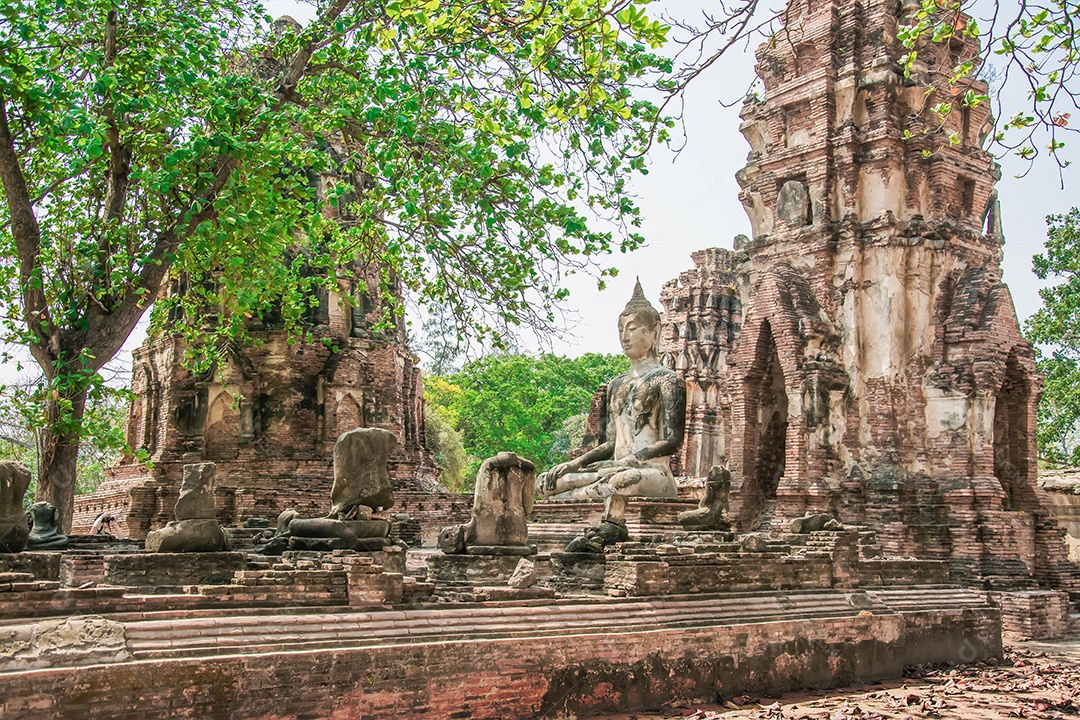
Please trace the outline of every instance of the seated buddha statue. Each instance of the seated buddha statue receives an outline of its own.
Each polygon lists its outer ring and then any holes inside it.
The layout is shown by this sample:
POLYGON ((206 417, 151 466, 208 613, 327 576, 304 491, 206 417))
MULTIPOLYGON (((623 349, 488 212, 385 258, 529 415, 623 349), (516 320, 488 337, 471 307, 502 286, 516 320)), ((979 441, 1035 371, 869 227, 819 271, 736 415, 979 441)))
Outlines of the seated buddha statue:
POLYGON ((657 351, 661 324, 660 314, 645 297, 639 281, 632 297, 619 317, 618 325, 621 348, 630 361, 630 369, 609 381, 601 422, 600 444, 577 458, 556 466, 538 477, 537 488, 542 499, 600 500, 612 495, 675 498, 677 493, 669 462, 683 440, 685 417, 685 383, 682 377, 660 364, 657 351))

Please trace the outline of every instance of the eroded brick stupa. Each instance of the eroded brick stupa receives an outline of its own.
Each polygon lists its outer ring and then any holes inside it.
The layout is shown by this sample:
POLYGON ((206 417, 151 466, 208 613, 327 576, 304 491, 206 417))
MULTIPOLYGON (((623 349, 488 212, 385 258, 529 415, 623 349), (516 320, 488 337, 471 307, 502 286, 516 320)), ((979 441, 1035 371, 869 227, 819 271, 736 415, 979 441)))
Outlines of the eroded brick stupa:
MULTIPOLYGON (((393 432, 399 442, 389 461, 389 475, 408 506, 408 490, 425 494, 438 487, 438 471, 427 447, 420 368, 408 344, 403 321, 386 325, 378 291, 382 268, 357 261, 341 272, 336 292, 321 291, 306 321, 315 340, 291 343, 288 334, 270 314, 250 332, 260 343, 230 346, 222 365, 200 378, 183 366, 184 340, 176 335, 148 339, 134 354, 132 389, 137 398, 129 408, 126 431, 128 446, 148 452, 151 468, 129 457, 107 472, 107 479, 92 495, 76 498, 74 532, 88 532, 97 517, 114 516, 126 537, 140 538, 171 520, 184 464, 208 461, 217 464, 216 504, 220 521, 233 526, 252 516, 273 520, 286 507, 310 514, 322 511, 333 481, 332 462, 334 443, 341 434, 359 427, 379 427, 393 432)), ((451 499, 451 505, 467 505, 467 501, 451 499)), ((183 292, 179 283, 170 292, 183 292)))
MULTIPOLYGON (((738 175, 754 238, 737 237, 735 250, 707 249, 693 254, 695 267, 665 285, 661 360, 687 377, 687 437, 676 473, 701 477, 725 453, 732 469, 732 515, 742 531, 812 512, 827 512, 874 529, 888 553, 952 560, 954 577, 983 582, 987 587, 1080 589, 1076 566, 1066 561, 1062 533, 1036 480, 1035 418, 1041 387, 1030 343, 1023 338, 1000 267, 1004 239, 996 190, 999 168, 982 144, 993 123, 986 103, 969 108, 947 91, 952 66, 979 53, 975 39, 957 37, 948 46, 924 46, 909 78, 902 72, 896 29, 914 8, 894 2, 795 2, 790 3, 786 28, 757 50, 757 70, 764 84, 764 98, 750 97, 743 108, 741 130, 751 147, 746 165, 738 175), (930 109, 941 102, 954 104, 944 124, 930 109)), ((975 94, 985 93, 985 83, 974 81, 975 94)))

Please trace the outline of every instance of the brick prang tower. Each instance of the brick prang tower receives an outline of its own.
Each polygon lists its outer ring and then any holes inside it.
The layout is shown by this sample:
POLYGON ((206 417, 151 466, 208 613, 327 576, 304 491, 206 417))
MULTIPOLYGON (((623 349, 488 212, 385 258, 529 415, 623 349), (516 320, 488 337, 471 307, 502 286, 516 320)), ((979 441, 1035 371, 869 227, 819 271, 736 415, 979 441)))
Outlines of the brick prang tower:
MULTIPOLYGON (((701 477, 723 452, 733 472, 732 512, 742 530, 783 522, 806 512, 835 512, 846 522, 873 528, 887 553, 951 560, 954 577, 1004 589, 1047 587, 1080 592, 1076 566, 1066 561, 1061 531, 1037 482, 1035 420, 1041 385, 1031 345, 1020 332, 1011 297, 1001 279, 1002 225, 994 185, 1001 172, 982 144, 993 125, 986 103, 967 107, 947 83, 954 65, 978 54, 977 40, 959 36, 946 45, 925 44, 910 77, 904 76, 896 30, 916 8, 883 0, 792 0, 782 29, 756 52, 765 96, 747 99, 741 129, 752 150, 738 175, 753 240, 737 239, 735 252, 716 249, 694 253, 695 269, 666 284, 661 352, 664 363, 683 372, 688 382, 687 439, 680 458, 681 474, 701 477), (944 121, 931 109, 941 102, 953 106, 944 121)), ((986 94, 985 83, 973 81, 974 94, 986 94)))

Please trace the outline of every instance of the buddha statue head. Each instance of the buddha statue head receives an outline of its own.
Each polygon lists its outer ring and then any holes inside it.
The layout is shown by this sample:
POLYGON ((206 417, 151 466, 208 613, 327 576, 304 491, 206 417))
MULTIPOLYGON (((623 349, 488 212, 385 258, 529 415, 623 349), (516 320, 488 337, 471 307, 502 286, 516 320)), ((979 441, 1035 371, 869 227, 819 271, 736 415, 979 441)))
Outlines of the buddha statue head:
POLYGON ((620 315, 618 323, 620 339, 624 354, 633 361, 649 357, 657 358, 658 348, 661 325, 661 315, 644 295, 639 279, 638 278, 632 297, 620 315))

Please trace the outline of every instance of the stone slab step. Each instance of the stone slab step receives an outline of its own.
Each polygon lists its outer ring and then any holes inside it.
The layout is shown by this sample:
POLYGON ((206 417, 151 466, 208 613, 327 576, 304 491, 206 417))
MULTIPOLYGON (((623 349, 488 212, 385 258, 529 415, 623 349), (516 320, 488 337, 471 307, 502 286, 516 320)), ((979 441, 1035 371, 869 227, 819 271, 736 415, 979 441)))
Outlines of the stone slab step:
MULTIPOLYGON (((698 615, 688 619, 671 618, 662 623, 628 626, 622 623, 606 625, 593 623, 569 626, 564 623, 540 624, 525 628, 489 630, 482 627, 462 627, 458 633, 439 631, 403 633, 396 629, 377 631, 365 629, 352 633, 346 632, 260 637, 242 636, 232 643, 225 643, 211 639, 203 642, 162 643, 158 645, 141 645, 133 651, 133 656, 138 659, 242 653, 292 651, 305 648, 351 647, 398 644, 407 640, 411 642, 439 642, 464 639, 487 640, 514 638, 531 638, 576 633, 600 634, 668 628, 690 627, 718 624, 714 621, 704 623, 698 615)), ((768 613, 750 614, 740 617, 727 618, 727 624, 766 622, 772 620, 804 620, 851 616, 849 609, 842 612, 803 613, 787 615, 780 618, 768 613)))
POLYGON ((902 606, 908 611, 927 611, 936 608, 987 607, 984 595, 954 588, 916 592, 909 598, 894 589, 883 595, 835 592, 743 597, 713 597, 705 600, 667 599, 651 602, 637 600, 588 604, 521 605, 508 607, 486 606, 429 610, 260 617, 207 617, 183 621, 154 621, 127 624, 128 647, 138 659, 276 651, 320 647, 379 645, 405 641, 435 642, 465 638, 479 639, 529 637, 573 633, 595 633, 677 627, 851 616, 868 610, 874 614, 890 614, 902 606))

